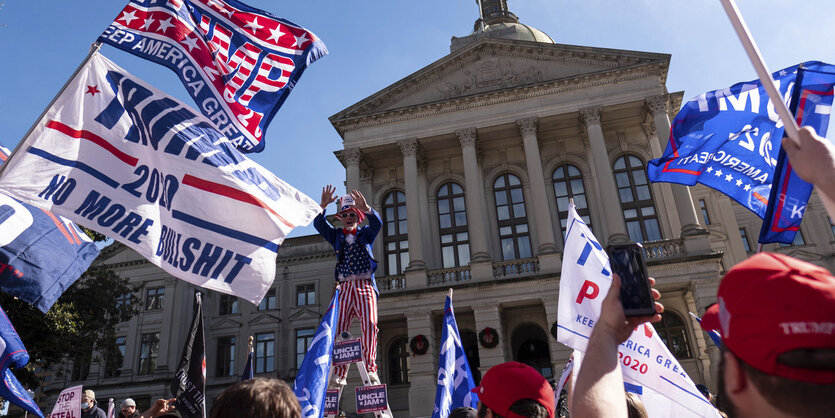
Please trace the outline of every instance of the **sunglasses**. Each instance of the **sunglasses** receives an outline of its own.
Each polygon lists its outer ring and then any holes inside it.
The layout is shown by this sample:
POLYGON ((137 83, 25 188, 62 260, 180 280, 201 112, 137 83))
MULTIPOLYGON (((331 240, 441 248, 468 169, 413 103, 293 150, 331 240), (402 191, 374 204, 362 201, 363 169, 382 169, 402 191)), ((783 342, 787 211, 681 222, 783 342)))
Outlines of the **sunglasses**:
POLYGON ((352 218, 356 218, 356 214, 353 212, 344 212, 346 213, 341 213, 339 216, 342 218, 348 218, 348 217, 352 218))

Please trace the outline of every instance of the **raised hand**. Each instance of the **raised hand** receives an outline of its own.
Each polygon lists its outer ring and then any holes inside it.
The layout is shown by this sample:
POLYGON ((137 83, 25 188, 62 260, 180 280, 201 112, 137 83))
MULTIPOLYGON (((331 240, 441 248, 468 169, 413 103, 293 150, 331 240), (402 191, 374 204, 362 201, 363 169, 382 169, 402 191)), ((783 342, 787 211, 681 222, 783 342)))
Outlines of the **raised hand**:
POLYGON ((367 212, 371 209, 361 192, 358 190, 353 190, 350 194, 354 200, 354 206, 358 209, 363 212, 367 212))
POLYGON ((323 188, 320 203, 320 208, 325 209, 330 204, 334 202, 338 198, 334 194, 336 189, 333 185, 328 185, 323 188))
MULTIPOLYGON (((626 317, 624 313, 619 296, 620 296, 621 281, 617 274, 613 274, 613 281, 608 293, 604 299, 599 319, 596 325, 609 332, 616 337, 618 343, 625 341, 632 333, 635 328, 639 325, 646 322, 654 323, 661 320, 661 314, 664 309, 663 305, 658 302, 654 302, 656 314, 652 315, 637 317, 626 317)), ((660 293, 652 287, 651 291, 653 299, 657 301, 660 297, 660 293)), ((655 282, 655 278, 650 278, 650 285, 654 286, 655 282)))

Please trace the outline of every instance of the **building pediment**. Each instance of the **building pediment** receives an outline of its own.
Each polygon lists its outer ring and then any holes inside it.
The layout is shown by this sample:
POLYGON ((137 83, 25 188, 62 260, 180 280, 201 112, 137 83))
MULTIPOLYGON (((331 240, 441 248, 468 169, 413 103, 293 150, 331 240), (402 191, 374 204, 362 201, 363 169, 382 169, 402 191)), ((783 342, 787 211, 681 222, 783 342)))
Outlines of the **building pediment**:
POLYGON ((210 330, 216 330, 233 328, 238 329, 242 326, 241 322, 227 318, 223 318, 221 319, 216 319, 212 321, 209 327, 210 330))
POLYGON ((312 309, 306 308, 297 308, 292 311, 288 319, 292 320, 311 319, 319 319, 320 315, 318 311, 312 309))
POLYGON ((147 259, 146 259, 137 252, 123 244, 114 241, 111 245, 105 247, 101 250, 99 255, 94 262, 93 265, 106 265, 114 267, 148 263, 147 259))
POLYGON ((560 88, 591 88, 607 80, 612 82, 643 77, 658 77, 661 84, 665 82, 670 55, 662 54, 511 40, 484 38, 465 48, 460 49, 332 116, 330 120, 340 133, 362 125, 363 121, 399 118, 408 113, 426 113, 452 106, 467 108, 500 102, 503 96, 517 101, 525 96, 558 93, 560 88))
POLYGON ((280 318, 276 315, 272 313, 261 313, 259 314, 253 314, 252 319, 247 323, 251 326, 261 324, 276 324, 281 322, 280 318))

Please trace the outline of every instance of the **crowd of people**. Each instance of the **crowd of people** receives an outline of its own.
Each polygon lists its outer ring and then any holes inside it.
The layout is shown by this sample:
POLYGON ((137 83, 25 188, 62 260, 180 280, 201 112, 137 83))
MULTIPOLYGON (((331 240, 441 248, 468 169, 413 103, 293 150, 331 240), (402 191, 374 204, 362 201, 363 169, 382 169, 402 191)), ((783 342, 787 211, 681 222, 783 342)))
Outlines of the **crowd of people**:
MULTIPOLYGON (((718 289, 717 303, 708 308, 702 317, 702 328, 708 331, 718 331, 722 337, 718 398, 721 415, 744 417, 831 416, 835 409, 835 278, 826 269, 780 254, 760 253, 731 268, 725 275, 718 289)), ((571 417, 646 417, 647 413, 639 398, 624 390, 623 377, 618 361, 618 348, 640 323, 660 321, 664 307, 655 302, 655 314, 641 317, 626 317, 619 299, 620 279, 615 275, 603 303, 600 316, 594 327, 576 382, 568 385, 569 401, 565 410, 571 417)), ((478 409, 458 408, 448 416, 455 418, 469 417, 488 418, 513 417, 556 418, 556 403, 552 387, 535 369, 521 363, 509 362, 490 367, 474 391, 479 397, 478 409)), ((232 385, 216 399, 209 414, 211 418, 234 417, 301 417, 301 410, 291 388, 279 379, 256 378, 232 385)), ((797 143, 784 140, 784 147, 793 165, 803 179, 812 183, 827 197, 835 197, 835 148, 808 128, 803 128, 797 143)), ((145 413, 139 414, 133 399, 124 399, 119 417, 143 418, 177 416, 173 400, 157 400, 145 413)), ((97 406, 93 391, 85 390, 82 418, 103 418, 105 413, 97 406)), ((712 403, 715 399, 705 386, 701 392, 712 403)), ((662 295, 652 288, 653 298, 657 301, 662 295)))

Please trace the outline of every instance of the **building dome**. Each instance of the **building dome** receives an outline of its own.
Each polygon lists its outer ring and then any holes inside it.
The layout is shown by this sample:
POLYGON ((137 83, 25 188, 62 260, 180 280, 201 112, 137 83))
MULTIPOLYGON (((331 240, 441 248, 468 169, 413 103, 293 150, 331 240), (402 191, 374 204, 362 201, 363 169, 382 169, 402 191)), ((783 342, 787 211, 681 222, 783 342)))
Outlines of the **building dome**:
POLYGON ((547 34, 533 27, 520 23, 518 17, 507 8, 507 0, 475 0, 481 7, 481 17, 475 21, 473 32, 469 35, 461 38, 453 37, 450 49, 454 51, 482 37, 517 40, 550 44, 555 44, 554 40, 547 34))
POLYGON ((483 32, 479 24, 481 22, 476 22, 477 26, 473 33, 475 35, 483 34, 488 37, 493 38, 509 39, 554 44, 554 40, 547 34, 533 27, 517 22, 499 22, 491 24, 485 26, 483 32))

